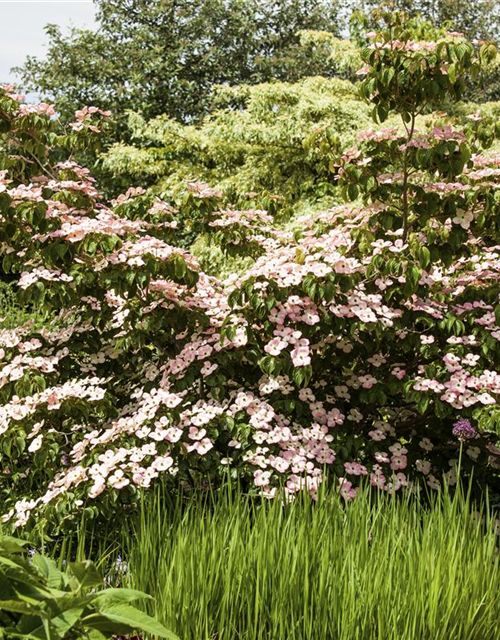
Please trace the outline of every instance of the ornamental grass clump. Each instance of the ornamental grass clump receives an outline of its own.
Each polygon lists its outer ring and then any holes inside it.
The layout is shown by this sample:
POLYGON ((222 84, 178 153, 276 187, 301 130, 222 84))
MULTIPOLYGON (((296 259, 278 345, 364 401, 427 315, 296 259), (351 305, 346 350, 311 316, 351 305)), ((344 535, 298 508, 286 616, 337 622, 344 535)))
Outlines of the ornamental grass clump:
POLYGON ((94 107, 80 110, 66 130, 47 105, 26 105, 8 88, 1 92, 0 248, 3 270, 14 273, 24 301, 56 314, 51 324, 35 332, 30 325, 0 331, 0 467, 4 520, 21 527, 35 514, 40 527, 49 519, 60 524, 80 510, 108 515, 124 511, 159 478, 177 487, 239 476, 257 492, 272 498, 283 482, 289 498, 305 490, 314 498, 325 481, 335 486, 344 501, 354 499, 362 479, 390 495, 419 480, 432 489, 456 484, 461 442, 452 432, 457 420, 468 420, 477 434, 462 455, 460 470, 482 484, 498 482, 499 457, 500 331, 499 156, 485 151, 500 127, 477 114, 462 131, 444 114, 432 110, 460 97, 467 76, 477 74, 496 52, 490 44, 472 44, 458 34, 421 29, 417 34, 401 13, 380 13, 381 30, 367 35, 361 93, 372 105, 377 122, 393 113, 401 115, 401 127, 360 133, 358 146, 345 152, 334 171, 350 204, 304 219, 302 232, 277 231, 266 211, 220 209, 217 191, 202 183, 190 183, 177 209, 136 187, 107 204, 87 169, 60 158, 64 150, 89 143, 106 124, 107 114, 94 107), (224 280, 205 274, 187 247, 182 223, 192 212, 197 232, 211 234, 230 254, 252 255, 252 267, 224 280), (430 124, 419 130, 422 113, 430 124))
MULTIPOLYGON (((447 491, 429 492, 429 504, 405 490, 392 496, 362 486, 355 501, 345 504, 335 489, 321 488, 316 503, 304 495, 293 501, 256 499, 234 487, 201 495, 173 499, 169 489, 158 487, 144 494, 139 516, 131 518, 119 536, 110 523, 109 537, 104 535, 102 526, 79 530, 80 548, 88 544, 93 530, 94 552, 108 557, 113 577, 117 575, 114 560, 119 552, 127 565, 127 572, 116 577, 122 585, 149 592, 155 599, 145 602, 146 610, 184 640, 206 638, 296 640, 342 640, 382 638, 386 640, 469 640, 499 640, 500 590, 500 521, 486 501, 475 505, 460 485, 454 495, 447 491)), ((68 541, 65 557, 70 558, 68 541)))

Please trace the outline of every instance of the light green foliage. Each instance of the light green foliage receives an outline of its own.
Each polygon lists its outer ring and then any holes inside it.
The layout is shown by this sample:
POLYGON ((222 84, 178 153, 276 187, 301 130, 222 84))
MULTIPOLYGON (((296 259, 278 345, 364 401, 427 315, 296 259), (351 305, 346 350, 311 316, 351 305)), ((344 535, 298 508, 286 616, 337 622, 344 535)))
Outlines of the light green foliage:
POLYGON ((334 640, 431 640, 498 640, 500 569, 495 516, 482 506, 478 520, 473 515, 474 508, 460 491, 452 498, 445 494, 437 497, 427 509, 416 495, 399 499, 362 492, 353 503, 343 508, 335 494, 320 494, 318 502, 251 501, 237 490, 232 495, 208 496, 206 502, 189 496, 187 506, 180 500, 173 507, 164 491, 146 495, 139 524, 124 532, 122 555, 128 564, 124 584, 153 593, 156 599, 148 602, 148 611, 170 627, 184 640, 198 640, 202 638, 297 640, 317 640, 322 637, 334 640))
POLYGON ((52 319, 48 313, 43 311, 38 308, 24 305, 19 301, 14 285, 4 282, 0 279, 0 329, 13 329, 20 326, 29 324, 32 330, 40 329, 45 325, 49 323, 52 319))
POLYGON ((499 147, 499 142, 495 132, 494 124, 500 121, 500 101, 492 101, 483 103, 471 102, 459 102, 452 106, 449 112, 462 126, 470 125, 471 120, 471 116, 480 115, 483 120, 489 123, 484 129, 483 133, 491 142, 491 149, 496 151, 499 147))
POLYGON ((183 126, 164 116, 148 122, 133 113, 129 119, 135 145, 115 145, 103 159, 104 167, 126 183, 153 184, 157 192, 169 192, 189 180, 202 180, 223 190, 227 200, 238 206, 259 206, 272 211, 285 205, 296 207, 301 200, 317 201, 326 196, 326 204, 335 202, 335 187, 330 168, 340 149, 353 143, 357 131, 370 125, 369 108, 358 98, 356 86, 346 80, 312 77, 293 84, 279 82, 219 89, 215 101, 218 110, 199 126, 183 126))
POLYGON ((312 55, 329 63, 334 70, 339 74, 344 74, 350 76, 354 76, 361 66, 362 62, 360 51, 353 40, 348 40, 337 37, 334 33, 323 31, 304 30, 300 32, 301 44, 309 49, 312 55))
POLYGON ((467 99, 481 103, 481 108, 484 108, 484 103, 491 101, 498 101, 500 98, 500 55, 497 55, 489 64, 485 66, 476 83, 467 88, 465 95, 467 99))
POLYGON ((179 640, 174 635, 153 618, 131 605, 131 601, 147 598, 146 594, 135 590, 111 588, 96 590, 103 585, 103 579, 92 562, 87 561, 70 563, 67 572, 60 571, 54 561, 45 555, 35 554, 28 560, 27 543, 9 537, 0 537, 0 638, 7 640, 102 640, 139 630, 170 640, 179 640))
POLYGON ((8 328, 12 328, 22 323, 24 312, 18 304, 15 293, 14 288, 7 283, 0 281, 0 326, 8 328))
POLYGON ((201 235, 190 248, 191 252, 199 259, 200 267, 207 273, 217 275, 223 279, 233 273, 243 273, 253 264, 254 260, 248 256, 230 256, 219 246, 210 242, 210 235, 201 235))

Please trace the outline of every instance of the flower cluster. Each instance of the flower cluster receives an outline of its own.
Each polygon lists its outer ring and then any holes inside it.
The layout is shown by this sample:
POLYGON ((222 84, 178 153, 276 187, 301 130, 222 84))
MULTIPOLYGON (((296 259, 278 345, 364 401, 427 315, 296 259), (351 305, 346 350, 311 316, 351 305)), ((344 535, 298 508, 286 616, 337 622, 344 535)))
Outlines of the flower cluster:
POLYGON ((454 424, 452 432, 458 439, 464 441, 476 438, 478 435, 475 429, 472 425, 469 420, 461 419, 454 424))

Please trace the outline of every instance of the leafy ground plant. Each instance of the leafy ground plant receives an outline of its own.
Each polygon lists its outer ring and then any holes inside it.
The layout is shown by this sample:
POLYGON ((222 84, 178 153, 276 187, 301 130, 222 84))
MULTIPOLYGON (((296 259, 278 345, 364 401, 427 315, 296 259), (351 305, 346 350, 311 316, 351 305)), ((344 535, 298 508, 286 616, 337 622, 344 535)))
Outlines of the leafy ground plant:
POLYGON ((69 563, 67 572, 60 571, 53 560, 44 555, 29 553, 27 543, 14 538, 0 537, 0 638, 7 640, 21 639, 26 640, 103 640, 118 634, 129 634, 138 629, 162 639, 176 640, 176 636, 151 617, 131 605, 131 601, 150 597, 141 592, 123 588, 97 589, 103 585, 103 579, 91 561, 69 563))

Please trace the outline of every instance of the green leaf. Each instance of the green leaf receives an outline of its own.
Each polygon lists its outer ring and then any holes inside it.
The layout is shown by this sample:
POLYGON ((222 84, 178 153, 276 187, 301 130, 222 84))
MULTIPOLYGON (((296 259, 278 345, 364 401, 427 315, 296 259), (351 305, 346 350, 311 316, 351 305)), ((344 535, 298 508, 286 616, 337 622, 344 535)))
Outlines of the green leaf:
POLYGON ((129 605, 122 604, 108 607, 96 614, 92 614, 84 618, 82 622, 85 626, 103 631, 109 631, 114 633, 117 626, 121 628, 126 628, 131 631, 138 630, 169 640, 180 640, 175 634, 167 629, 152 617, 137 609, 129 605))
POLYGON ((79 621, 85 609, 84 607, 77 607, 65 611, 50 620, 51 625, 63 639, 67 634, 79 621))
POLYGON ((38 615, 39 611, 37 608, 22 600, 17 599, 15 600, 0 600, 0 611, 9 611, 11 612, 29 615, 38 615))
POLYGON ((102 586, 103 582, 103 579, 93 563, 89 561, 82 562, 74 562, 70 563, 69 568, 71 572, 75 577, 78 580, 80 588, 95 586, 102 586))
POLYGON ((182 257, 177 255, 174 260, 174 271, 176 278, 180 278, 184 277, 187 271, 187 266, 185 261, 182 257))
POLYGON ((100 631, 96 629, 94 629, 87 633, 88 637, 88 640, 107 640, 107 636, 100 631))
POLYGON ((13 255, 11 254, 7 254, 3 257, 2 264, 2 268, 5 273, 9 273, 11 267, 13 263, 13 255))
MULTIPOLYGON (((153 598, 149 595, 137 590, 125 588, 108 588, 96 594, 93 599, 93 603, 100 608, 109 605, 134 601, 140 599, 151 599, 153 598)), ((234 427, 234 420, 233 425, 234 427)))
POLYGON ((448 77, 451 83, 453 84, 456 82, 457 78, 457 71, 456 64, 452 63, 448 68, 448 77))
POLYGON ((62 636, 54 629, 53 629, 47 614, 44 617, 41 615, 33 616, 27 616, 23 615, 17 626, 17 628, 24 636, 38 640, 61 640, 62 636))
POLYGON ((298 387, 305 386, 304 381, 305 377, 303 369, 299 367, 298 367, 293 370, 292 377, 292 379, 298 387))
POLYGON ((419 254, 418 256, 420 264, 424 270, 428 265, 429 265, 431 260, 431 256, 430 252, 428 248, 424 246, 422 246, 419 250, 419 254))
POLYGON ((25 552, 25 548, 29 542, 22 540, 9 536, 0 536, 0 551, 2 554, 21 553, 25 552))
POLYGON ((43 577, 47 586, 51 588, 60 588, 63 578, 54 561, 46 556, 39 554, 35 554, 32 559, 32 565, 37 568, 43 577))
POLYGON ((259 366, 264 373, 270 376, 276 370, 278 362, 276 358, 268 354, 259 360, 259 366))

